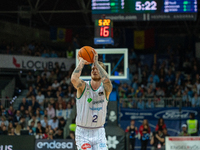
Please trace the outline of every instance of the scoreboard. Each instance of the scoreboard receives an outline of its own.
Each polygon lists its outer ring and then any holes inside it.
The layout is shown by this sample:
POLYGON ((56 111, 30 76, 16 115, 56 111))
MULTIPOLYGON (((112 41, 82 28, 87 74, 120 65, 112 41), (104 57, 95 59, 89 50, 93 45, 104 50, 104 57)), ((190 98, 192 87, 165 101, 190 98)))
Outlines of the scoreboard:
POLYGON ((164 20, 168 21, 175 20, 173 21, 182 20, 196 20, 197 16, 197 1, 199 0, 92 0, 91 6, 92 12, 92 19, 94 20, 102 17, 102 15, 114 21, 131 21, 135 20, 142 21, 148 21, 150 20, 155 21, 159 21, 164 20))

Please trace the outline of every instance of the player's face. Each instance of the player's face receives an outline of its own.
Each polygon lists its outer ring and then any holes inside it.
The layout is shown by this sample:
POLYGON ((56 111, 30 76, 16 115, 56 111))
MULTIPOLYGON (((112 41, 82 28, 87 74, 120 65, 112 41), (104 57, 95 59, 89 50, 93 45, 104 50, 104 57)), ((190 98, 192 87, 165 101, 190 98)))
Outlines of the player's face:
POLYGON ((99 76, 99 72, 96 66, 94 66, 92 67, 91 76, 92 80, 96 81, 100 81, 101 79, 100 74, 99 76))

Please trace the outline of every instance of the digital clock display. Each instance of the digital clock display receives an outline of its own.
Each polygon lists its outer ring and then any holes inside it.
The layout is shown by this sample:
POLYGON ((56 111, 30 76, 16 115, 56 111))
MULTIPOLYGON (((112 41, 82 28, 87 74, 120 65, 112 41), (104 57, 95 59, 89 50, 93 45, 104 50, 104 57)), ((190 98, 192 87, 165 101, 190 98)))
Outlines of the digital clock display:
POLYGON ((138 20, 156 20, 156 18, 159 20, 196 20, 197 12, 197 0, 92 0, 91 6, 92 10, 92 19, 95 20, 96 18, 100 18, 104 14, 106 18, 112 19, 114 21, 138 20))
POLYGON ((113 22, 109 19, 99 19, 95 20, 95 37, 103 37, 101 38, 113 37, 113 22))

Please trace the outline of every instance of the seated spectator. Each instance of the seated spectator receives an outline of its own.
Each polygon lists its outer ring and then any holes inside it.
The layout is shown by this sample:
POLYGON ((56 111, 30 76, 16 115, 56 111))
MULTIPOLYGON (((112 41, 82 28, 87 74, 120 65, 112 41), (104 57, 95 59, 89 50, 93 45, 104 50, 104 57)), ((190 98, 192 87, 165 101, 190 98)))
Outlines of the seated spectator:
POLYGON ((66 118, 66 110, 63 109, 63 105, 61 104, 59 104, 59 108, 57 109, 56 110, 56 115, 58 118, 59 119, 64 117, 65 120, 66 118))
POLYGON ((11 128, 9 133, 8 131, 8 135, 11 136, 15 136, 16 134, 15 135, 15 130, 16 129, 12 128, 11 128))
POLYGON ((12 128, 14 128, 13 125, 13 123, 11 122, 9 122, 8 129, 8 133, 10 133, 12 128))
POLYGON ((44 118, 43 117, 40 113, 40 110, 38 108, 36 111, 36 118, 39 122, 40 121, 44 118))
POLYGON ((41 119, 41 123, 42 127, 46 128, 47 126, 48 128, 48 118, 46 114, 43 119, 42 121, 41 119))
POLYGON ((158 122, 156 126, 155 131, 158 131, 160 128, 161 132, 165 127, 166 129, 166 124, 164 123, 164 119, 163 118, 159 118, 158 122))
POLYGON ((131 86, 129 91, 128 89, 127 96, 128 98, 132 98, 135 97, 135 92, 134 88, 131 88, 131 86))
POLYGON ((36 99, 39 104, 41 108, 42 109, 43 109, 45 96, 43 95, 41 91, 38 91, 38 93, 36 97, 36 99))
POLYGON ((165 148, 165 137, 163 133, 162 134, 162 130, 159 129, 157 132, 154 132, 152 137, 150 143, 152 146, 151 150, 164 150, 165 148))
POLYGON ((146 106, 147 109, 154 108, 154 102, 151 101, 151 99, 148 99, 148 103, 147 101, 146 106))
POLYGON ((29 126, 34 126, 36 129, 37 125, 38 120, 37 120, 35 115, 31 116, 33 117, 28 121, 28 126, 29 126), (34 124, 32 125, 32 122, 34 122, 34 124))
POLYGON ((156 84, 157 83, 153 82, 153 77, 150 77, 149 82, 147 84, 147 88, 149 88, 150 84, 153 88, 154 90, 156 88, 156 84))
POLYGON ((200 106, 200 96, 199 98, 197 93, 195 93, 193 98, 192 99, 192 107, 196 107, 200 106))
POLYGON ((31 101, 29 101, 29 105, 32 106, 33 112, 34 114, 36 111, 36 109, 40 107, 39 103, 37 102, 35 96, 31 96, 31 101))
POLYGON ((35 88, 34 90, 32 86, 29 86, 29 90, 26 96, 26 98, 31 98, 32 96, 36 96, 35 88))
POLYGON ((54 84, 53 82, 52 87, 54 90, 57 90, 60 85, 57 80, 54 80, 54 84))
POLYGON ((27 124, 26 123, 25 117, 23 116, 21 116, 20 119, 21 120, 17 123, 21 125, 22 129, 26 127, 27 124))
POLYGON ((160 82, 156 85, 159 87, 163 90, 165 90, 167 86, 166 81, 165 83, 164 78, 160 78, 160 82))
POLYGON ((141 99, 140 98, 137 104, 137 108, 140 109, 144 109, 144 101, 141 99))
POLYGON ((12 105, 10 105, 8 111, 7 109, 8 121, 13 121, 14 116, 15 112, 15 111, 12 105))
MULTIPOLYGON (((0 131, 0 135, 8 135, 7 127, 4 125, 2 125, 0 131)), ((3 123, 2 122, 2 124, 3 124, 3 123)))
POLYGON ((55 132, 58 128, 59 122, 57 118, 58 117, 53 117, 52 119, 48 121, 48 125, 51 126, 51 127, 55 132))
POLYGON ((45 133, 43 135, 43 139, 47 139, 48 138, 49 130, 48 128, 45 128, 45 133))
POLYGON ((32 86, 33 86, 33 85, 35 81, 34 77, 31 72, 32 71, 29 71, 26 77, 26 79, 27 87, 32 86))
POLYGON ((49 77, 47 78, 49 83, 52 84, 56 79, 57 81, 57 76, 54 71, 51 71, 51 73, 49 77))
POLYGON ((53 95, 51 91, 49 90, 48 89, 46 96, 45 95, 46 99, 54 98, 53 97, 53 95))
POLYGON ((150 79, 152 76, 153 80, 154 83, 159 83, 160 81, 159 76, 158 78, 158 74, 157 76, 154 71, 152 71, 148 78, 148 82, 150 82, 150 79))
POLYGON ((17 110, 16 115, 14 117, 13 121, 15 126, 17 126, 19 121, 20 121, 21 113, 19 110, 17 110))
POLYGON ((47 139, 51 139, 50 140, 54 139, 53 134, 54 136, 54 131, 53 130, 49 130, 48 137, 47 139))
POLYGON ((55 117, 55 109, 53 108, 53 104, 49 103, 48 106, 48 108, 46 108, 48 116, 48 117, 52 118, 55 117))
POLYGON ((32 135, 34 135, 36 132, 37 123, 34 122, 36 121, 31 121, 31 122, 27 129, 29 130, 29 134, 32 135), (36 125, 35 126, 35 124, 36 124, 36 125))
POLYGON ((149 88, 148 88, 146 93, 145 94, 145 98, 153 98, 154 97, 154 93, 153 90, 152 90, 149 88))
POLYGON ((45 57, 46 58, 50 57, 49 52, 48 54, 46 49, 45 48, 41 56, 41 57, 45 57))
POLYGON ((5 126, 8 127, 9 123, 6 119, 6 117, 5 116, 1 116, 0 126, 3 122, 5 126))
POLYGON ((15 133, 16 135, 20 135, 20 132, 22 128, 20 124, 17 124, 16 128, 15 129, 15 133))
POLYGON ((23 104, 20 108, 21 115, 25 115, 25 110, 23 104))
POLYGON ((164 128, 163 131, 164 136, 170 136, 168 133, 167 128, 164 128))
POLYGON ((32 116, 34 113, 32 107, 33 106, 28 106, 28 113, 29 117, 33 117, 32 116))
POLYGON ((66 102, 61 98, 63 97, 58 97, 58 101, 56 103, 56 109, 59 109, 59 104, 62 104, 62 108, 65 109, 66 109, 66 102))
POLYGON ((157 87, 156 96, 159 97, 164 97, 165 95, 164 91, 159 87, 157 87))
POLYGON ((28 101, 27 103, 25 96, 24 98, 23 96, 22 101, 19 105, 18 110, 20 110, 20 107, 23 106, 24 106, 24 109, 27 110, 28 108, 28 104, 29 106, 28 101))
POLYGON ((65 79, 64 78, 60 84, 61 87, 64 93, 66 93, 68 89, 68 84, 67 84, 65 79))
POLYGON ((62 97, 63 98, 65 96, 63 91, 62 90, 62 89, 59 85, 58 90, 56 93, 56 97, 59 98, 57 97, 62 97))
POLYGON ((43 135, 45 132, 45 128, 43 127, 42 126, 40 121, 37 122, 36 134, 37 136, 35 137, 42 139, 43 135))
POLYGON ((49 77, 51 73, 48 71, 46 67, 45 67, 43 72, 41 74, 42 78, 45 74, 46 76, 47 79, 49 77))
POLYGON ((35 83, 35 86, 40 88, 40 90, 43 86, 43 80, 42 80, 40 75, 38 75, 35 83))
POLYGON ((190 134, 188 134, 187 129, 187 125, 185 124, 182 125, 182 131, 177 135, 180 136, 190 136, 190 134))
POLYGON ((68 135, 66 139, 71 139, 75 140, 75 133, 72 131, 70 131, 69 136, 68 135))
POLYGON ((52 50, 51 57, 53 58, 57 58, 58 56, 55 52, 55 50, 52 50))
POLYGON ((62 128, 58 128, 57 132, 54 137, 56 139, 63 139, 63 129, 62 128))
POLYGON ((66 124, 66 120, 65 122, 64 118, 61 118, 59 121, 59 128, 65 129, 64 128, 66 124))
POLYGON ((72 108, 70 103, 67 104, 66 113, 66 117, 63 117, 66 119, 70 118, 71 112, 72 112, 72 108))
POLYGON ((32 116, 29 115, 29 111, 27 110, 26 109, 24 117, 25 119, 25 127, 29 126, 28 125, 28 122, 32 116))

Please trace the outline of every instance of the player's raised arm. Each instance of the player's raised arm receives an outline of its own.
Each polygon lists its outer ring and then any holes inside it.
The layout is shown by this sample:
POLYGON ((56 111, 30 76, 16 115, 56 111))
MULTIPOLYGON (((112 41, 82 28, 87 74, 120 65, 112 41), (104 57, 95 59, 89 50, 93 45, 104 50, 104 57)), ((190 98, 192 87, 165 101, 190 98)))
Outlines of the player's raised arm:
POLYGON ((78 65, 73 72, 71 77, 71 81, 73 85, 78 91, 77 90, 79 96, 79 92, 81 95, 85 87, 85 82, 83 80, 79 79, 80 76, 83 68, 85 64, 89 64, 87 61, 80 57, 78 57, 79 61, 79 64, 78 65))
POLYGON ((109 75, 107 73, 102 67, 99 63, 98 60, 98 55, 96 51, 94 51, 94 64, 97 68, 99 71, 99 73, 103 83, 103 85, 105 89, 107 97, 109 97, 109 95, 112 91, 112 84, 109 78, 109 75))

